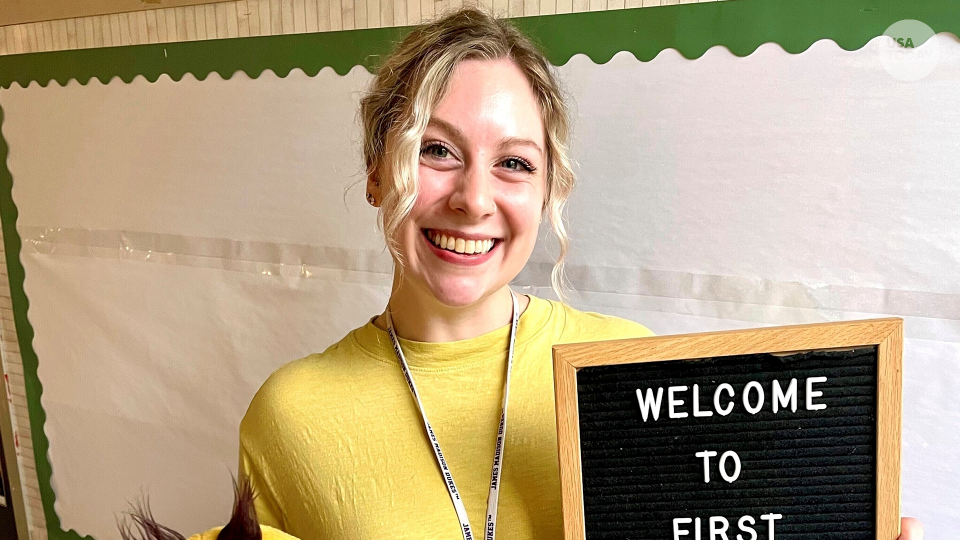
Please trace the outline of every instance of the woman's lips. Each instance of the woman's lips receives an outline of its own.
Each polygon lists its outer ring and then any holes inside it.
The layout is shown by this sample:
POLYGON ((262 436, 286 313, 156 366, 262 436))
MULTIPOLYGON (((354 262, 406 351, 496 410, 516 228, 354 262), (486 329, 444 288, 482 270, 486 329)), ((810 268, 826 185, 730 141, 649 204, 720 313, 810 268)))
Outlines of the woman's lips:
POLYGON ((422 237, 434 254, 443 261, 465 266, 472 266, 481 264, 489 259, 503 241, 493 238, 485 238, 474 235, 466 235, 431 229, 423 229, 422 237), (440 243, 453 248, 440 247, 440 243))
POLYGON ((446 250, 468 255, 475 254, 483 254, 490 250, 496 242, 495 238, 476 235, 467 235, 450 231, 444 231, 432 229, 424 229, 423 232, 432 243, 438 247, 446 250))

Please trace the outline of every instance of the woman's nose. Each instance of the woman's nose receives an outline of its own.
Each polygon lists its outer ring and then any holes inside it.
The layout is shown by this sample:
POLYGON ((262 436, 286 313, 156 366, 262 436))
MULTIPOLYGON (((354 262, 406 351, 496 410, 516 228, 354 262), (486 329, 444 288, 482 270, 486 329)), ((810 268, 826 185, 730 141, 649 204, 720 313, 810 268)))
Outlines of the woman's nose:
POLYGON ((493 214, 496 209, 495 198, 493 190, 493 177, 492 172, 474 164, 472 164, 464 168, 453 193, 450 198, 450 207, 472 219, 478 219, 493 214))

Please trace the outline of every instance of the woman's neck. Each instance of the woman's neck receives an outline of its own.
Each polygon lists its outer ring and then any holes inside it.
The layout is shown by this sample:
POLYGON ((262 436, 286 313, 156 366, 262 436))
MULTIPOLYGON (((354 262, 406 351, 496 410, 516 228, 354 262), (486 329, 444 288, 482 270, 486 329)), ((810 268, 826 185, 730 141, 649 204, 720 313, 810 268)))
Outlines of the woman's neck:
MULTIPOLYGON (((469 306, 453 308, 442 304, 431 296, 419 294, 409 285, 401 287, 395 283, 387 308, 390 312, 394 329, 398 336, 408 340, 424 342, 446 342, 463 340, 479 336, 510 324, 512 313, 511 290, 506 286, 476 303, 469 306)), ((522 314, 529 302, 529 298, 524 295, 518 295, 518 306, 522 314)), ((381 315, 373 323, 382 329, 386 329, 385 316, 381 315)))

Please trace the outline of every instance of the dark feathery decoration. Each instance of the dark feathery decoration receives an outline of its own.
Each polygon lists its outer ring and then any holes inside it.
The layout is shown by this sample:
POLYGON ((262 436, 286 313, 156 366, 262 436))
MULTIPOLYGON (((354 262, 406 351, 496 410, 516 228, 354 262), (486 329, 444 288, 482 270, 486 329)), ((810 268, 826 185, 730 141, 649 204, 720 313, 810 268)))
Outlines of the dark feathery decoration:
POLYGON ((145 496, 140 502, 133 504, 131 510, 127 512, 124 518, 118 522, 118 526, 122 540, 185 540, 184 536, 172 529, 156 522, 149 507, 149 501, 145 496))
POLYGON ((261 540, 262 536, 261 530, 254 505, 255 494, 252 485, 247 477, 241 476, 239 481, 234 481, 235 491, 235 502, 232 516, 230 521, 221 531, 218 536, 218 540, 261 540))
MULTIPOLYGON (((256 495, 248 478, 242 475, 239 480, 234 480, 235 496, 234 508, 230 521, 218 534, 217 540, 262 540, 262 534, 253 502, 256 495)), ((154 518, 149 506, 149 501, 145 496, 141 501, 131 504, 131 508, 117 524, 122 540, 186 540, 184 536, 172 529, 158 523, 154 518)))

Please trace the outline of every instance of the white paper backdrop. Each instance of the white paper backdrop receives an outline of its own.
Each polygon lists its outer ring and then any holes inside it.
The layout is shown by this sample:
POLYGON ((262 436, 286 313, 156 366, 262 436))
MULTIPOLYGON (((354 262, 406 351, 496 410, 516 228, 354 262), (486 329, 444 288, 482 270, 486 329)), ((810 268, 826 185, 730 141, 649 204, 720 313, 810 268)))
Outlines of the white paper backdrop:
MULTIPOLYGON (((355 104, 370 75, 358 67, 342 78, 327 68, 313 79, 296 70, 283 80, 268 71, 254 81, 246 77, 169 80, 56 85, 0 90, 18 220, 41 382, 58 512, 64 527, 102 540, 116 538, 114 515, 143 490, 149 493, 156 517, 186 533, 223 523, 231 503, 229 473, 236 468, 236 428, 250 398, 269 372, 288 361, 323 349, 381 309, 387 297, 390 266, 363 195, 362 180, 355 104)), ((569 267, 576 306, 636 319, 661 334, 892 315, 905 317, 903 512, 922 517, 931 538, 951 538, 960 530, 960 213, 960 42, 940 34, 941 64, 928 77, 913 83, 899 82, 881 68, 877 40, 851 53, 825 40, 795 56, 770 43, 741 59, 718 47, 693 62, 670 50, 645 64, 624 53, 601 66, 580 55, 559 69, 576 110, 574 150, 581 182, 568 211, 574 244, 569 267)), ((521 276, 517 286, 544 295, 550 264, 548 241, 521 276)))

